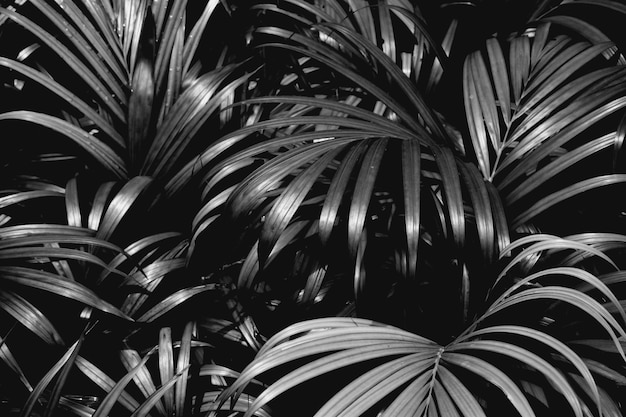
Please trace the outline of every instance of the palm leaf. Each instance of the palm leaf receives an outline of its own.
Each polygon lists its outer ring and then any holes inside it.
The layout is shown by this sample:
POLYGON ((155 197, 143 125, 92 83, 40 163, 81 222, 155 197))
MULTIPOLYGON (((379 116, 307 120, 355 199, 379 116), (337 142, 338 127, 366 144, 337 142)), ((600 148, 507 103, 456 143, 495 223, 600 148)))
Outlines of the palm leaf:
POLYGON ((357 34, 342 25, 332 24, 327 24, 334 32, 338 32, 345 36, 359 47, 363 48, 385 68, 389 75, 398 85, 401 90, 405 93, 417 112, 424 120, 425 125, 431 131, 433 136, 440 139, 446 138, 444 131, 436 115, 434 115, 425 101, 415 89, 408 79, 402 72, 380 49, 370 42, 368 42, 357 34))
POLYGON ((0 338, 0 357, 7 367, 17 375, 20 381, 29 392, 33 392, 33 388, 10 349, 8 347, 6 343, 6 339, 0 338))
POLYGON ((120 146, 125 146, 124 140, 120 134, 111 123, 103 117, 84 101, 65 87, 43 73, 19 62, 4 57, 0 57, 0 65, 9 68, 34 81, 38 84, 47 89, 60 98, 67 104, 73 107, 94 122, 94 124, 104 132, 120 146))
POLYGON ((100 74, 96 75, 72 53, 69 49, 43 29, 32 21, 24 16, 7 9, 0 8, 0 14, 4 14, 12 20, 24 27, 34 35, 42 42, 47 45, 74 70, 81 79, 89 86, 100 101, 104 105, 121 121, 125 121, 125 114, 120 104, 111 98, 111 94, 118 94, 121 92, 112 91, 100 81, 100 74))
POLYGON ((63 365, 59 372, 47 403, 44 415, 46 417, 52 416, 59 403, 62 391, 67 381, 73 366, 84 341, 86 333, 93 327, 93 324, 88 323, 85 327, 78 340, 76 345, 68 359, 63 365))
POLYGON ((165 383, 151 395, 146 400, 132 415, 132 417, 143 417, 147 416, 150 410, 156 405, 160 404, 159 400, 160 400, 162 396, 168 392, 173 386, 184 375, 181 373, 179 373, 165 383))
POLYGON ((153 404, 150 400, 151 406, 155 406, 159 414, 165 416, 166 412, 160 396, 153 396, 157 391, 156 387, 151 374, 138 352, 132 349, 125 349, 120 351, 120 357, 121 361, 128 373, 134 373, 133 380, 143 395, 148 401, 152 398, 158 398, 153 404))
POLYGON ((78 301, 102 311, 130 321, 133 320, 118 309, 100 298, 90 290, 78 283, 64 279, 57 275, 48 272, 35 270, 27 268, 14 266, 2 266, 0 269, 0 279, 16 283, 17 284, 39 289, 45 291, 67 298, 78 301))
MULTIPOLYGON (((370 93, 386 106, 412 129, 424 136, 429 136, 427 132, 421 124, 417 123, 410 113, 401 106, 398 102, 382 89, 357 72, 350 69, 348 65, 340 66, 337 62, 336 57, 330 58, 313 50, 280 43, 266 45, 297 52, 310 57, 346 76, 353 82, 361 87, 370 93)), ((276 28, 261 29, 257 30, 262 33, 277 34, 281 36, 293 39, 300 40, 308 46, 312 42, 307 39, 302 39, 295 34, 280 30, 276 28)), ((368 45, 369 49, 378 51, 382 54, 376 47, 368 45)), ((431 114, 431 121, 436 122, 431 114)), ((398 74, 399 77, 404 77, 404 74, 398 74)), ((388 60, 386 56, 381 59, 388 60)), ((436 130, 441 132, 441 127, 436 130)), ((445 137, 442 133, 441 137, 445 137)))
POLYGON ((474 416, 485 416, 484 410, 473 395, 458 377, 444 366, 439 366, 438 371, 438 376, 442 386, 450 396, 460 411, 461 415, 474 416))
MULTIPOLYGON (((281 251, 293 243, 300 237, 304 229, 309 225, 309 221, 297 221, 291 223, 279 237, 277 241, 264 264, 267 268, 271 264, 281 251)), ((241 267, 237 281, 238 288, 251 288, 260 269, 259 254, 258 246, 259 242, 257 241, 250 250, 241 267)))
MULTIPOLYGON (((159 372, 162 385, 169 381, 174 377, 174 357, 171 334, 171 328, 167 327, 160 328, 159 337, 158 359, 159 365, 159 372)), ((170 390, 168 390, 163 393, 163 399, 167 415, 171 415, 174 411, 174 393, 170 390)))
MULTIPOLYGON (((494 341, 481 340, 479 341, 463 342, 455 344, 449 348, 447 350, 441 358, 446 361, 450 352, 481 350, 496 353, 510 357, 522 362, 534 369, 543 374, 553 387, 561 392, 566 399, 576 416, 582 417, 583 413, 577 394, 560 372, 549 363, 537 355, 527 350, 513 344, 494 341)), ((463 367, 468 363, 473 361, 465 359, 463 367)), ((472 363, 472 369, 477 370, 472 363)), ((456 361, 461 360, 461 358, 455 358, 456 361)), ((494 371, 498 368, 492 367, 494 371)), ((482 375, 484 373, 476 372, 482 375)))
POLYGON ((114 150, 90 133, 68 122, 58 118, 44 114, 30 111, 23 110, 19 111, 8 112, 0 114, 0 120, 18 120, 33 123, 53 130, 61 134, 74 142, 90 154, 96 161, 109 170, 112 174, 121 179, 126 178, 127 174, 127 169, 123 160, 114 150))
POLYGON ((114 405, 121 397, 127 384, 136 377, 137 373, 144 369, 145 372, 145 364, 150 357, 156 350, 156 347, 150 351, 131 369, 115 384, 102 401, 93 415, 93 417, 102 417, 107 416, 114 405))
POLYGON ((188 74, 191 64, 200 42, 201 36, 208 24, 209 19, 213 14, 217 7, 219 0, 209 0, 206 5, 201 15, 194 26, 190 31, 184 46, 183 57, 182 72, 184 75, 188 74))
MULTIPOLYGON (((409 381, 414 380, 415 385, 419 387, 427 385, 428 378, 433 378, 427 372, 433 364, 436 352, 424 352, 401 357, 374 368, 357 378, 334 395, 321 409, 317 411, 316 416, 361 415, 389 394, 409 381)), ((385 411, 394 415, 404 415, 394 409, 393 404, 385 411)), ((261 399, 264 393, 256 399, 261 399)))
POLYGON ((496 367, 487 362, 472 355, 448 352, 443 359, 448 364, 460 367, 478 375, 500 389, 515 408, 521 415, 530 416, 535 415, 526 397, 514 382, 506 374, 496 367))
POLYGON ((167 14, 164 24, 163 31, 159 40, 159 46, 155 60, 155 78, 157 89, 157 95, 159 92, 158 88, 164 87, 163 82, 168 72, 169 67, 169 63, 173 49, 178 28, 184 27, 184 23, 187 0, 175 0, 167 3, 169 3, 169 14, 167 14))
POLYGON ((198 79, 184 91, 158 128, 157 133, 150 147, 141 171, 147 174, 159 175, 162 170, 169 170, 178 159, 196 133, 207 119, 219 108, 220 102, 225 96, 245 82, 253 74, 246 74, 221 87, 222 83, 231 75, 236 66, 228 66, 206 74, 198 79))
POLYGON ((54 326, 46 316, 29 301, 13 291, 3 290, 0 293, 0 308, 15 318, 19 322, 44 341, 49 344, 63 344, 63 340, 61 336, 54 326))
POLYGON ((516 227, 534 217, 538 214, 559 203, 572 197, 587 191, 610 185, 622 183, 626 181, 626 175, 620 174, 609 174, 586 180, 573 184, 563 189, 541 199, 511 220, 512 226, 516 227))
POLYGON ((448 211, 446 219, 450 228, 452 238, 457 248, 462 248, 465 243, 465 219, 461 185, 459 172, 452 152, 446 148, 434 148, 434 156, 442 178, 443 197, 445 202, 445 207, 448 211))
POLYGON ((193 287, 185 288, 174 293, 146 312, 136 320, 140 322, 150 322, 155 320, 169 311, 183 303, 190 298, 203 292, 209 291, 213 291, 218 287, 212 284, 207 284, 193 287))
POLYGON ((368 141, 360 141, 357 145, 352 147, 345 156, 342 161, 333 178, 326 195, 324 203, 321 210, 319 224, 319 238, 324 246, 328 243, 338 214, 339 208, 341 204, 353 170, 359 160, 367 149, 368 141))
POLYGON ((405 225, 407 244, 407 262, 408 278, 415 279, 418 257, 418 248, 420 236, 420 189, 421 185, 420 176, 420 164, 421 154, 419 142, 411 141, 402 141, 402 168, 404 191, 405 217, 405 225))
MULTIPOLYGON (((112 379, 92 363, 79 355, 76 359, 75 364, 78 370, 80 370, 83 374, 106 392, 111 392, 116 385, 115 381, 112 379)), ((117 398, 116 400, 128 410, 132 412, 139 407, 139 403, 134 398, 124 391, 122 391, 117 394, 117 398)))
POLYGON ((572 306, 578 307, 590 316, 599 324, 604 328, 614 342, 621 356, 626 360, 626 356, 619 342, 619 337, 624 337, 626 334, 622 328, 606 309, 590 297, 578 291, 563 287, 551 286, 547 286, 542 288, 527 289, 516 295, 513 295, 494 305, 482 318, 483 319, 504 309, 527 301, 533 301, 543 299, 549 299, 562 301, 572 306))
POLYGON ((590 245, 580 242, 575 239, 567 239, 561 238, 551 235, 537 233, 520 238, 513 242, 502 251, 500 257, 508 256, 511 251, 530 243, 534 243, 522 251, 503 268, 498 276, 496 283, 504 277, 509 270, 529 256, 539 253, 544 250, 557 251, 572 249, 583 253, 587 253, 596 256, 605 261, 615 269, 619 271, 619 267, 615 264, 613 260, 604 253, 590 245))
POLYGON ((20 415, 25 417, 30 416, 37 402, 54 377, 58 374, 71 359, 72 357, 76 357, 80 344, 80 340, 72 345, 64 354, 48 371, 40 380, 29 396, 22 408, 20 415))
POLYGON ((290 183, 275 201, 271 209, 267 215, 259 239, 259 259, 263 261, 268 257, 274 246, 292 218, 323 170, 333 161, 342 148, 338 147, 325 154, 305 169, 290 183))
MULTIPOLYGON (((144 148, 147 148, 146 140, 151 131, 151 118, 153 111, 153 104, 155 89, 153 74, 153 63, 150 56, 141 56, 138 60, 135 67, 131 84, 132 92, 130 96, 128 108, 128 134, 127 147, 129 151, 130 160, 136 167, 143 159, 144 148)), ((143 41, 148 43, 148 40, 143 41)))
POLYGON ((470 194, 470 199, 474 208, 473 212, 475 217, 478 239, 481 249, 481 258, 489 262, 495 257, 495 233, 494 220, 492 210, 491 196, 490 196, 484 181, 476 167, 470 164, 458 164, 462 177, 465 181, 470 194))
MULTIPOLYGON (((31 3, 36 7, 63 33, 68 41, 77 50, 79 55, 96 71, 99 79, 103 80, 111 93, 113 97, 117 97, 125 105, 126 93, 120 84, 111 73, 109 69, 116 71, 116 75, 123 85, 127 78, 127 74, 115 64, 113 57, 109 56, 107 51, 103 54, 98 54, 97 52, 86 38, 89 37, 89 41, 94 42, 97 31, 93 31, 88 18, 80 15, 80 10, 76 7, 72 7, 74 2, 69 2, 61 8, 71 19, 76 19, 73 23, 81 29, 80 31, 76 30, 64 17, 50 6, 40 0, 36 0, 31 3), (108 57, 108 62, 104 58, 108 57)), ((108 47, 103 50, 108 51, 108 47)))
POLYGON ((348 217, 348 248, 354 258, 357 253, 359 243, 362 239, 363 229, 370 199, 373 191, 379 168, 387 143, 387 138, 382 138, 374 140, 364 155, 356 182, 355 189, 359 191, 353 196, 348 217))
POLYGON ((177 415, 184 415, 185 402, 187 397, 187 382, 188 370, 190 361, 192 332, 194 331, 195 322, 188 322, 185 327, 181 340, 176 369, 177 374, 182 376, 177 380, 175 390, 175 411, 177 415))
POLYGON ((104 240, 111 237, 119 223, 143 192, 145 192, 152 182, 151 178, 143 176, 141 177, 135 177, 129 180, 115 196, 108 206, 102 218, 97 232, 96 237, 104 240))

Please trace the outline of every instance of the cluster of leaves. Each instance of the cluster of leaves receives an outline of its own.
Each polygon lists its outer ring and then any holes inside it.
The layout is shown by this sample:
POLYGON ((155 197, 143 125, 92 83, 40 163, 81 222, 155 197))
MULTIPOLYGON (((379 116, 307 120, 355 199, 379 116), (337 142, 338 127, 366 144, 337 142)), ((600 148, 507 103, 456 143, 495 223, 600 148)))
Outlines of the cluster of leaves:
POLYGON ((545 414, 555 408, 577 416, 623 416, 626 379, 626 239, 622 202, 611 196, 624 191, 623 141, 626 134, 626 45, 618 22, 626 17, 626 6, 614 0, 422 2, 403 0, 293 0, 265 1, 107 0, 3 1, 0 10, 0 124, 6 133, 0 163, 0 412, 28 415, 268 415, 315 414, 319 416, 545 414))

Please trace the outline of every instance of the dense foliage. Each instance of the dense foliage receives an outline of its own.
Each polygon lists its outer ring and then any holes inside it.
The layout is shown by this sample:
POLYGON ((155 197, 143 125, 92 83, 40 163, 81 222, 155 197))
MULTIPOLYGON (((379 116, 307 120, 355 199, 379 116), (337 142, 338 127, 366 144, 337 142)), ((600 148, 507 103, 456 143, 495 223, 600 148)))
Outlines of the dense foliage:
POLYGON ((390 0, 55 0, 2 0, 0 10, 0 325, 0 415, 38 416, 238 416, 418 416, 545 415, 618 416, 626 415, 626 168, 623 147, 626 130, 626 4, 617 0, 476 0, 467 2, 390 0))

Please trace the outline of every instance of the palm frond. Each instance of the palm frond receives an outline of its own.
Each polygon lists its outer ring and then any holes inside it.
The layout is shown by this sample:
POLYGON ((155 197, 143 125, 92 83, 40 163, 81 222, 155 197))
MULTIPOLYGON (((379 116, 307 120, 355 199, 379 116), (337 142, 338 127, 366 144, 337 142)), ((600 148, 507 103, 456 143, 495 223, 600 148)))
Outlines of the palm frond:
MULTIPOLYGON (((316 415, 359 415, 371 409, 377 409, 384 415, 445 415, 446 410, 452 410, 453 415, 483 415, 496 410, 485 407, 494 391, 478 390, 473 375, 498 390, 516 411, 523 415, 535 415, 537 405, 534 400, 539 391, 556 393, 564 399, 574 415, 581 416, 594 410, 615 409, 602 387, 606 379, 617 381, 624 377, 621 371, 611 371, 608 357, 606 364, 590 357, 579 346, 590 346, 620 355, 623 370, 623 349, 624 329, 606 308, 591 297, 573 288, 578 285, 570 280, 562 281, 564 285, 541 286, 542 279, 561 274, 584 282, 610 299, 613 306, 622 311, 621 302, 602 280, 581 269, 564 267, 543 270, 519 280, 511 286, 460 336, 445 346, 397 328, 366 320, 351 318, 335 318, 312 320, 292 325, 270 338, 237 380, 216 399, 218 409, 230 398, 236 399, 253 378, 261 378, 271 370, 277 370, 287 363, 309 357, 303 364, 279 374, 248 408, 246 415, 251 415, 261 406, 299 384, 310 384, 320 375, 341 375, 336 371, 349 365, 358 371, 357 376, 334 395, 330 394, 316 415), (543 299, 562 300, 567 306, 581 309, 590 316, 591 322, 604 328, 608 333, 600 340, 587 340, 584 335, 561 337, 554 327, 567 326, 567 321, 561 322, 554 305, 515 325, 509 325, 506 310, 535 306, 543 299), (531 383, 538 377, 547 382, 539 388, 531 383), (552 318, 550 326, 542 325, 545 315, 552 318), (530 373, 520 372, 519 364, 530 373)), ((544 237, 543 242, 557 248, 561 245, 555 237, 544 237)), ((523 240, 505 249, 504 254, 526 244, 523 240)), ((614 282, 623 282, 623 274, 614 274, 614 282)), ((543 397, 547 407, 551 406, 551 394, 543 397)))

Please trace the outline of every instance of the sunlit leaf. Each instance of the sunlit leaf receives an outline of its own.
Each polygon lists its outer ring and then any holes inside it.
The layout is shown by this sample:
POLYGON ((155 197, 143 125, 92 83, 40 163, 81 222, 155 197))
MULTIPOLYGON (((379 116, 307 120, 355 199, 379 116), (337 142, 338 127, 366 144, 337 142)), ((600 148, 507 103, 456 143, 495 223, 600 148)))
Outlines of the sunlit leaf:
POLYGON ((511 220, 512 227, 516 227, 530 220, 554 205, 587 191, 615 184, 621 184, 626 182, 626 174, 610 174, 581 181, 577 183, 573 184, 543 198, 533 204, 527 209, 511 220))
POLYGON ((412 141, 402 141, 402 168, 404 193, 405 215, 405 226, 407 241, 407 268, 409 278, 413 279, 416 274, 418 255, 418 248, 420 236, 420 189, 421 185, 420 176, 420 165, 421 153, 419 143, 412 141))
POLYGON ((110 147, 99 140, 90 133, 64 120, 41 113, 23 110, 19 110, 0 114, 0 120, 18 120, 33 123, 53 130, 61 134, 65 137, 71 140, 90 154, 95 160, 106 168, 114 175, 119 178, 125 178, 127 174, 125 163, 118 154, 113 151, 110 147))
MULTIPOLYGON (((362 414, 397 388, 414 379, 420 382, 419 386, 424 386, 426 381, 419 377, 429 369, 435 361, 436 353, 431 351, 404 356, 387 362, 365 373, 340 390, 317 412, 315 416, 337 416, 347 414, 358 415, 362 414)), ((267 390, 256 399, 260 401, 267 390)), ((425 375, 426 379, 433 375, 425 375)))
POLYGON ((438 376, 442 386, 447 392, 458 408, 463 415, 480 417, 485 416, 484 410, 483 409, 475 397, 455 374, 442 365, 440 365, 438 369, 438 376))
POLYGON ((218 287, 213 284, 209 284, 205 285, 201 285, 182 289, 169 296, 158 304, 146 312, 136 321, 141 322, 150 322, 155 320, 168 312, 174 308, 182 304, 187 300, 192 297, 203 292, 216 290, 218 287))
POLYGON ((355 186, 357 193, 353 196, 348 217, 348 246, 352 256, 356 256, 359 242, 360 242, 372 192, 378 175, 378 171, 387 143, 387 139, 384 138, 373 141, 363 158, 355 186))
POLYGON ((111 137, 118 145, 123 146, 124 141, 121 135, 117 132, 112 124, 95 111, 86 103, 65 87, 49 77, 19 62, 4 57, 0 57, 0 65, 14 70, 38 83, 40 85, 48 89, 56 95, 64 100, 68 104, 72 106, 89 118, 101 129, 111 137))
MULTIPOLYGON (((95 365, 79 355, 76 359, 75 364, 78 369, 89 379, 106 392, 110 392, 116 384, 114 380, 104 373, 97 367, 95 365)), ((117 394, 117 401, 127 409, 132 412, 139 407, 139 403, 125 391, 122 391, 117 394)))
POLYGON ((132 206, 141 195, 149 187, 152 182, 152 178, 140 176, 130 179, 115 196, 105 211, 99 226, 98 231, 96 236, 101 239, 107 239, 111 237, 118 225, 128 212, 132 206))
POLYGON ((195 323, 189 321, 186 325, 182 336, 176 368, 176 372, 181 375, 181 378, 177 380, 175 390, 175 409, 176 415, 184 415, 185 402, 187 398, 187 379, 190 363, 191 346, 192 332, 194 331, 195 323))
POLYGON ((71 358, 77 354, 80 344, 78 340, 70 347, 68 349, 63 355, 48 371, 40 380, 35 387, 24 404, 21 410, 20 416, 26 417, 30 416, 33 410, 44 391, 56 376, 71 358))
POLYGON ((54 326, 46 316, 26 299, 12 291, 4 290, 0 290, 0 308, 12 316, 21 324, 26 327, 48 344, 63 344, 63 339, 54 326))
POLYGON ((125 121, 125 115, 119 103, 112 99, 111 94, 116 92, 109 93, 108 88, 103 85, 99 78, 84 65, 79 58, 53 36, 50 36, 48 32, 24 16, 7 9, 0 8, 0 13, 8 17, 25 28, 47 45, 57 54, 68 63, 69 68, 75 71, 80 78, 86 83, 99 98, 102 103, 121 121, 125 121))
POLYGON ((130 321, 132 321, 132 319, 82 285, 76 282, 67 280, 49 272, 41 271, 15 266, 2 266, 0 269, 0 279, 5 280, 29 287, 35 288, 75 300, 100 310, 130 321))
POLYGON ((98 407, 92 417, 104 417, 108 416, 112 408, 119 399, 128 383, 136 377, 137 373, 144 369, 145 372, 145 364, 150 357, 156 350, 156 347, 150 351, 122 377, 108 393, 98 407))
POLYGON ((20 381, 29 392, 33 392, 33 388, 31 384, 24 373, 12 352, 10 350, 6 343, 6 339, 0 338, 0 358, 8 368, 12 371, 17 375, 20 381))
MULTIPOLYGON (((174 377, 174 355, 172 345, 171 332, 171 328, 167 327, 160 328, 158 353, 159 359, 159 372, 162 385, 169 381, 174 377)), ((163 400, 167 414, 170 415, 174 412, 174 393, 170 390, 166 390, 163 395, 163 400)))
POLYGON ((478 375, 494 385, 503 392, 506 397, 520 414, 526 416, 534 416, 535 414, 528 400, 518 387, 513 380, 498 368, 479 358, 468 354, 463 354, 447 352, 443 358, 446 363, 460 367, 478 375))
POLYGON ((259 243, 259 258, 263 260, 269 255, 278 240, 281 233, 283 232, 323 170, 324 171, 342 149, 341 146, 331 150, 305 169, 290 183, 276 200, 273 205, 271 210, 266 216, 261 232, 259 243))
MULTIPOLYGON (((570 385, 560 372, 552 365, 537 355, 521 347, 508 343, 496 341, 477 340, 477 341, 457 343, 447 349, 443 357, 445 361, 451 352, 479 350, 483 350, 496 353, 513 358, 524 363, 545 376, 554 388, 559 390, 565 397, 577 417, 583 417, 582 409, 577 396, 570 385)), ((503 390, 508 397, 512 395, 503 390)), ((464 361, 464 365, 468 362, 472 362, 473 360, 464 361)), ((490 376, 495 380, 496 374, 490 376)), ((487 373, 482 375, 488 375, 487 373)))

